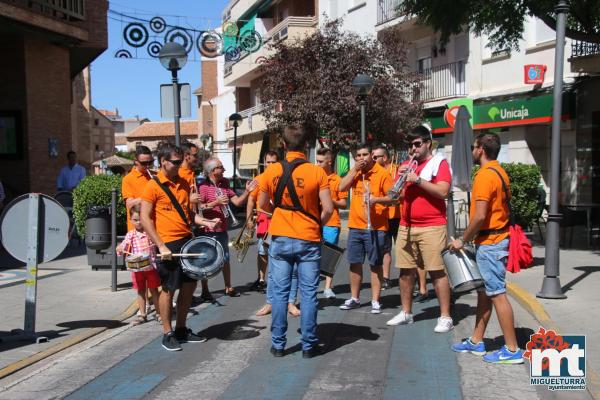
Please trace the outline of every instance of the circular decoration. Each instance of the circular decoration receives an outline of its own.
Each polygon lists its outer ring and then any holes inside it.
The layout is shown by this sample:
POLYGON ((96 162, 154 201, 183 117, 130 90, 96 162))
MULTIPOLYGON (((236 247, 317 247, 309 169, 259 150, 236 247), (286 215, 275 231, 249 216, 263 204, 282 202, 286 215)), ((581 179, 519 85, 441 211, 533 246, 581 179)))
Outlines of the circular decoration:
POLYGON ((160 42, 154 41, 149 43, 147 47, 147 51, 150 56, 155 58, 158 57, 159 53, 162 48, 162 44, 160 42))
POLYGON ((241 57, 241 48, 236 46, 229 46, 225 51, 225 60, 228 61, 238 61, 241 57))
POLYGON ((132 57, 131 53, 127 50, 123 49, 121 49, 117 51, 114 56, 116 58, 132 58, 132 57))
POLYGON ((207 31, 199 35, 197 39, 196 46, 201 55, 205 57, 212 58, 222 55, 223 40, 220 34, 214 31, 207 31))
POLYGON ((254 30, 250 30, 243 33, 240 38, 239 41, 241 48, 246 51, 251 53, 255 52, 259 50, 262 44, 262 37, 258 32, 254 30))
POLYGON ((149 23, 151 30, 156 33, 160 33, 164 31, 166 27, 166 23, 164 19, 161 17, 156 16, 152 18, 149 23))
POLYGON ((148 39, 148 32, 146 28, 140 23, 134 22, 129 24, 124 28, 123 35, 126 42, 129 46, 137 48, 142 47, 147 43, 148 39))
POLYGON ((224 35, 226 36, 233 37, 237 36, 237 35, 239 31, 238 27, 236 23, 231 21, 227 21, 222 24, 222 30, 224 35))
POLYGON ((164 42, 166 43, 171 42, 175 42, 181 44, 185 48, 187 53, 191 51, 193 47, 193 38, 188 31, 180 27, 176 27, 166 32, 164 42))
POLYGON ((258 64, 264 64, 268 63, 268 59, 264 56, 259 56, 261 57, 256 58, 255 62, 258 64))

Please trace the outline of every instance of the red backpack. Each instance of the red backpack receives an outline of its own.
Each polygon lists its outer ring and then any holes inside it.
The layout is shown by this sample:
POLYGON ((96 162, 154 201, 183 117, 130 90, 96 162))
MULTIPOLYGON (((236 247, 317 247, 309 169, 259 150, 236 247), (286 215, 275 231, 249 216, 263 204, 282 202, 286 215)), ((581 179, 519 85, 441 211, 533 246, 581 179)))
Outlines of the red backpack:
POLYGON ((488 168, 495 172, 500 177, 505 195, 509 211, 509 252, 508 261, 506 267, 509 272, 516 273, 523 269, 525 269, 532 265, 533 261, 532 247, 530 242, 520 225, 516 224, 514 218, 510 201, 511 197, 509 193, 505 182, 500 173, 495 168, 488 168))

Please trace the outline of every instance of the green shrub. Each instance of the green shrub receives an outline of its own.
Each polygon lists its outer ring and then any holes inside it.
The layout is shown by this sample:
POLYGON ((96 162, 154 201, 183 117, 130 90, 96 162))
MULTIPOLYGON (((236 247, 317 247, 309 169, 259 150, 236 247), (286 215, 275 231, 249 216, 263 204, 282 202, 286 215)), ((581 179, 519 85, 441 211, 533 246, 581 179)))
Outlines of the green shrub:
MULTIPOLYGON (((511 206, 517 224, 521 225, 524 229, 533 226, 538 217, 538 188, 541 176, 540 168, 536 165, 516 163, 502 163, 501 165, 508 174, 510 181, 510 188, 512 195, 511 206)), ((476 166, 473 170, 473 174, 480 168, 476 166)))
POLYGON ((124 202, 120 192, 122 176, 116 175, 108 175, 102 174, 100 175, 94 175, 85 177, 73 192, 73 214, 78 232, 81 236, 85 235, 85 223, 88 207, 96 205, 105 206, 111 206, 111 194, 112 188, 117 188, 118 192, 117 203, 117 234, 121 235, 126 232, 126 211, 124 202))

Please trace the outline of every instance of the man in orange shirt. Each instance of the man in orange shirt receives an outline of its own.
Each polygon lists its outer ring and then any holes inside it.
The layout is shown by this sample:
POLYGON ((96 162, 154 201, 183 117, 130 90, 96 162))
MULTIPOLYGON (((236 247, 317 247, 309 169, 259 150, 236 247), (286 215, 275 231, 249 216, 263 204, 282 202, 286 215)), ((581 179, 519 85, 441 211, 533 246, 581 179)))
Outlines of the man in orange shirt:
POLYGON ((498 135, 491 133, 484 133, 477 136, 472 147, 473 161, 481 167, 474 177, 469 225, 464 232, 463 238, 451 241, 450 248, 457 251, 463 248, 465 242, 474 241, 477 247, 476 254, 476 261, 484 281, 485 290, 478 291, 476 323, 472 336, 461 343, 454 344, 451 349, 458 352, 468 352, 478 355, 484 355, 483 360, 490 363, 511 364, 523 364, 523 352, 518 346, 514 326, 514 314, 509 300, 507 296, 505 279, 509 245, 509 216, 508 201, 503 186, 503 181, 509 193, 509 177, 496 159, 501 147, 498 135), (506 343, 501 349, 486 355, 483 338, 494 306, 506 343))
MULTIPOLYGON (((346 209, 347 205, 346 200, 348 196, 347 190, 343 192, 339 191, 339 186, 341 179, 333 170, 333 154, 330 148, 320 148, 317 152, 316 158, 317 164, 323 168, 327 175, 330 188, 331 196, 334 207, 332 216, 325 226, 323 226, 323 240, 334 245, 338 244, 341 227, 341 221, 338 209, 346 209)), ((332 289, 332 277, 326 275, 325 280, 325 286, 323 294, 326 298, 331 299, 335 298, 335 294, 332 289)))
POLYGON ((371 313, 376 314, 381 313, 380 297, 383 256, 389 249, 390 245, 387 240, 388 220, 387 206, 392 205, 392 200, 387 194, 393 184, 391 176, 385 169, 372 159, 372 147, 368 144, 359 144, 356 149, 355 156, 355 165, 341 181, 339 191, 346 191, 352 186, 352 195, 348 225, 349 229, 347 248, 347 257, 350 264, 350 276, 351 296, 339 309, 348 310, 360 307, 360 290, 363 274, 362 268, 366 256, 371 269, 371 288, 372 294, 371 313))
POLYGON ((265 171, 259 185, 258 207, 270 213, 275 207, 269 229, 272 239, 269 251, 269 279, 268 286, 273 293, 272 310, 272 342, 271 353, 276 357, 283 357, 286 343, 287 319, 287 308, 294 266, 297 266, 299 285, 302 297, 300 323, 302 339, 303 358, 311 358, 321 353, 316 334, 317 318, 317 291, 319 283, 321 250, 321 225, 327 223, 333 211, 333 207, 327 178, 323 169, 307 162, 304 153, 309 135, 314 135, 316 128, 300 124, 286 127, 283 133, 284 146, 287 151, 285 162, 273 164, 265 171), (284 177, 284 171, 289 173, 284 177))
POLYGON ((180 264, 171 258, 171 253, 179 253, 184 244, 192 237, 190 224, 192 220, 199 225, 214 227, 218 221, 207 221, 199 215, 190 215, 190 188, 187 182, 180 177, 178 173, 179 168, 183 161, 183 154, 180 148, 166 142, 158 150, 158 155, 161 167, 156 177, 163 186, 170 190, 181 207, 185 216, 180 215, 163 188, 154 179, 147 183, 141 197, 141 222, 145 231, 159 250, 159 257, 156 261, 157 269, 161 279, 162 290, 159 300, 159 307, 164 331, 162 346, 169 351, 176 351, 181 350, 180 342, 200 343, 208 340, 194 333, 186 327, 186 319, 197 283, 194 279, 184 275, 180 264), (174 292, 178 290, 176 330, 172 331, 171 318, 171 308, 174 292))
POLYGON ((151 150, 145 146, 137 146, 135 154, 134 167, 122 180, 122 184, 121 193, 126 205, 128 231, 134 230, 134 228, 130 220, 130 208, 141 203, 141 196, 147 182, 152 178, 148 168, 154 164, 154 159, 151 150))

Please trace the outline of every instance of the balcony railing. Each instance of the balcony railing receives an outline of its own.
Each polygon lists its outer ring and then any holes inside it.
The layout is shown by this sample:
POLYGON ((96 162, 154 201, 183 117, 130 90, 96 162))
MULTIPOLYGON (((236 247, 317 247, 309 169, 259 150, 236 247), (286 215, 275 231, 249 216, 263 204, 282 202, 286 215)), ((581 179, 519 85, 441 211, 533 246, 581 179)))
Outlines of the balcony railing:
POLYGON ((423 101, 429 101, 446 98, 455 97, 466 96, 467 94, 465 71, 465 62, 461 60, 456 62, 434 67, 424 70, 421 74, 421 80, 418 87, 415 92, 415 99, 423 101))
POLYGON ((398 7, 402 4, 403 0, 378 0, 377 17, 377 24, 379 25, 394 19, 400 16, 398 9, 398 7))
POLYGON ((572 52, 571 55, 573 57, 583 57, 593 55, 600 55, 600 43, 595 43, 580 41, 573 41, 571 47, 572 52))
POLYGON ((11 4, 16 6, 22 8, 54 18, 69 21, 81 21, 85 20, 85 0, 0 0, 2 2, 11 4))

